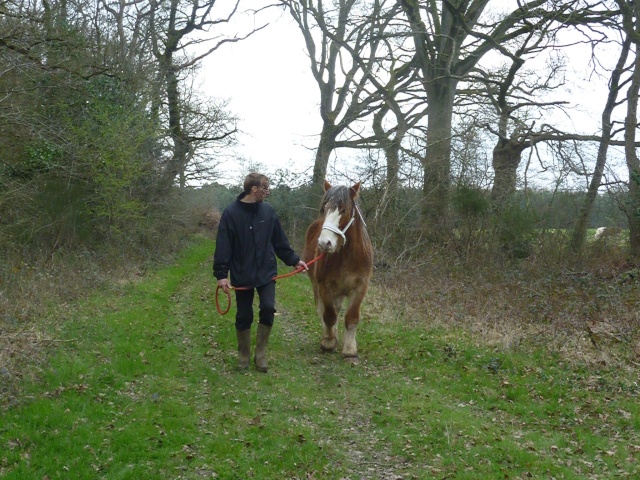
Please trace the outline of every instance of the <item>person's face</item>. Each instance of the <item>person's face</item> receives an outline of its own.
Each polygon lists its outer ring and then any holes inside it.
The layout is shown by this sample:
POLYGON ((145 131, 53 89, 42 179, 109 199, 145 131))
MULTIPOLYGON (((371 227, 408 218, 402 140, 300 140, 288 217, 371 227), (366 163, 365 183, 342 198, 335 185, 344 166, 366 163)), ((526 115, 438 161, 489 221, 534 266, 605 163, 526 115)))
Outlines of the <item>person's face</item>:
POLYGON ((269 195, 270 193, 270 189, 269 185, 267 181, 263 181, 259 187, 257 187, 256 194, 255 194, 258 200, 262 201, 266 199, 269 195))

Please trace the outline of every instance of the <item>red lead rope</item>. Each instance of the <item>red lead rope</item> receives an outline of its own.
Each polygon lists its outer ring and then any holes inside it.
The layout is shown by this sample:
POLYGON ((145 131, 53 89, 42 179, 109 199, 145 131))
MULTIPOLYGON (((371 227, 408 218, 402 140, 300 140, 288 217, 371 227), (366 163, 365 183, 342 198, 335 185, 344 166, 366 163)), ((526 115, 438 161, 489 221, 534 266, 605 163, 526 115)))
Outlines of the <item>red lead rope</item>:
MULTIPOLYGON (((217 311, 222 315, 227 314, 230 309, 231 305, 231 296, 229 292, 226 292, 227 298, 227 308, 223 311, 220 306, 219 299, 219 291, 222 288, 218 285, 216 289, 215 299, 217 311)), ((273 281, 280 279, 292 276, 302 272, 305 269, 302 267, 298 267, 293 271, 289 273, 273 277, 273 281)), ((311 265, 317 261, 326 254, 322 253, 311 261, 307 262, 307 266, 311 265)), ((230 286, 230 289, 235 290, 248 290, 254 287, 238 287, 230 286)))

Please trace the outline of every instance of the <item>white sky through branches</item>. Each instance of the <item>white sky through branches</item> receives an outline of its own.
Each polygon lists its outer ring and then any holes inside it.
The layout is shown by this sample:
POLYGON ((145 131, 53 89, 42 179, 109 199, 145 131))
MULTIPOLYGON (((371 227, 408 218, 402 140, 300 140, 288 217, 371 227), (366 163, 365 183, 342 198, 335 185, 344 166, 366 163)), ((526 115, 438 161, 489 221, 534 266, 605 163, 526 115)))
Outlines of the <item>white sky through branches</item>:
MULTIPOLYGON (((230 100, 229 110, 240 118, 239 128, 243 131, 239 136, 240 143, 235 150, 237 155, 249 162, 262 164, 270 169, 284 168, 299 172, 312 168, 315 156, 314 151, 322 124, 319 115, 318 88, 311 74, 301 34, 291 19, 285 14, 278 14, 274 11, 272 15, 261 15, 272 20, 267 28, 240 42, 225 45, 204 61, 201 73, 203 90, 208 96, 230 100)), ((225 164, 229 170, 234 170, 234 161, 225 164)))
MULTIPOLYGON (((242 169, 251 164, 267 167, 270 172, 278 168, 288 169, 295 173, 311 172, 321 126, 318 88, 312 76, 301 33, 286 12, 273 8, 259 13, 257 20, 251 15, 238 15, 229 28, 246 32, 263 23, 270 22, 269 26, 246 40, 223 46, 203 61, 200 75, 203 92, 209 97, 230 100, 228 109, 240 119, 239 144, 231 154, 236 157, 225 162, 219 170, 223 180, 237 181, 242 169), (244 159, 246 163, 242 165, 238 158, 244 159)), ((570 93, 565 95, 572 103, 569 114, 557 114, 544 121, 559 128, 584 134, 597 134, 600 129, 600 114, 606 100, 608 73, 603 76, 590 74, 589 56, 591 52, 588 47, 574 48, 570 51, 566 74, 569 79, 570 93)), ((618 56, 616 51, 611 57, 602 59, 606 63, 614 63, 618 56)), ((246 3, 244 8, 260 4, 263 0, 253 0, 246 3)), ((339 152, 342 158, 353 158, 354 152, 339 152)))

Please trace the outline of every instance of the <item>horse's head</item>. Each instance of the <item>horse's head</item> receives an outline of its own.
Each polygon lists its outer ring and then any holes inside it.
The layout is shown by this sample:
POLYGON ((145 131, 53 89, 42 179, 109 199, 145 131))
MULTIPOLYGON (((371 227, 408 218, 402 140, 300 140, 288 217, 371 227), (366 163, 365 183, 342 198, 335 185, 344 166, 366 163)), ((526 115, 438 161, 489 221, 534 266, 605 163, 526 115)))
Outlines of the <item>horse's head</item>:
POLYGON ((360 189, 360 181, 351 187, 341 186, 332 186, 325 179, 324 186, 325 192, 320 211, 324 219, 322 230, 318 239, 318 246, 321 251, 328 253, 333 253, 346 244, 346 233, 355 220, 356 210, 357 209, 355 200, 359 193, 360 189))

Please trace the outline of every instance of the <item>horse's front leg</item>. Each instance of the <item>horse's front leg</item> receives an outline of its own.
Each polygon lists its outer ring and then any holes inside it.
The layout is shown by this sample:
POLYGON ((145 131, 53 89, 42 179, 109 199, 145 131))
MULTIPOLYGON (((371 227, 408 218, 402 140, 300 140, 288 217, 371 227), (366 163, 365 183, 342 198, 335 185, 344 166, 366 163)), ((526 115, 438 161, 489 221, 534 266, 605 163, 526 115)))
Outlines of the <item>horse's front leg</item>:
POLYGON ((338 341, 337 336, 337 311, 332 302, 328 302, 324 299, 320 299, 318 303, 318 312, 322 322, 322 332, 321 349, 325 352, 333 352, 336 350, 338 341))
POLYGON ((366 287, 364 291, 357 291, 349 300, 349 304, 345 313, 345 329, 342 356, 347 360, 353 360, 357 359, 358 355, 356 337, 357 326, 360 318, 360 307, 366 292, 366 287))

